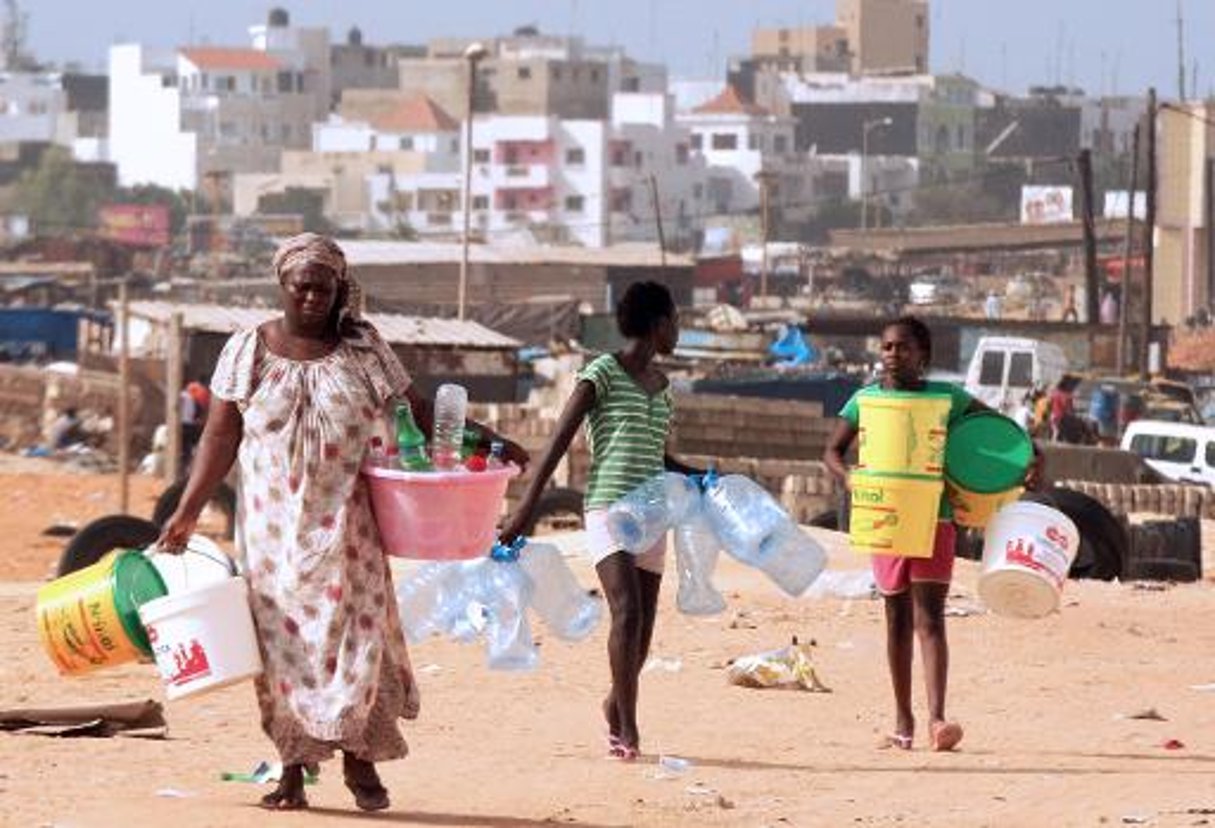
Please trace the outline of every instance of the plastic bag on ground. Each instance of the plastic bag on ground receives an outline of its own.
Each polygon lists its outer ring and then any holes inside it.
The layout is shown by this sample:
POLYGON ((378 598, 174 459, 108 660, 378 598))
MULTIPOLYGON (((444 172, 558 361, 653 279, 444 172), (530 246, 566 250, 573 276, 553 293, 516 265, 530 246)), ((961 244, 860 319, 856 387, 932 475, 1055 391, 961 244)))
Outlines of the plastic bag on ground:
POLYGON ((581 640, 591 633, 602 617, 602 603, 582 588, 557 547, 541 543, 529 543, 520 551, 519 564, 532 583, 531 605, 550 630, 559 637, 571 641, 581 640))
POLYGON ((612 539, 625 550, 634 553, 645 552, 661 539, 670 528, 682 521, 699 497, 695 485, 686 476, 671 472, 664 472, 649 479, 611 505, 608 510, 607 527, 612 539))
POLYGON ((795 636, 792 643, 787 647, 737 658, 727 667, 727 680, 734 685, 752 688, 799 689, 813 692, 832 692, 818 677, 812 662, 810 644, 800 644, 795 636))
POLYGON ((697 510, 694 514, 674 527, 674 544, 678 578, 677 607, 681 612, 691 615, 710 615, 722 612, 727 606, 726 601, 713 584, 712 578, 720 551, 721 545, 702 511, 697 510))

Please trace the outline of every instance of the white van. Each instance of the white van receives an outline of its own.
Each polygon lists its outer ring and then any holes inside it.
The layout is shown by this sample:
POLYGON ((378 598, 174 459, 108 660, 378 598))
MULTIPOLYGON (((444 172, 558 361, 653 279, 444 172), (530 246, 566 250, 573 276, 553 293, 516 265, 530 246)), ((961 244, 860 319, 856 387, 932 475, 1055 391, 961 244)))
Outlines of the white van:
POLYGON ((967 372, 965 387, 970 394, 987 405, 1010 415, 1033 387, 1049 391, 1067 371, 1068 363, 1062 349, 1056 344, 1029 338, 1005 337, 982 337, 976 347, 967 372))
POLYGON ((1127 425, 1120 448, 1142 456, 1148 465, 1170 480, 1178 482, 1215 485, 1215 428, 1184 423, 1154 420, 1136 420, 1127 425))

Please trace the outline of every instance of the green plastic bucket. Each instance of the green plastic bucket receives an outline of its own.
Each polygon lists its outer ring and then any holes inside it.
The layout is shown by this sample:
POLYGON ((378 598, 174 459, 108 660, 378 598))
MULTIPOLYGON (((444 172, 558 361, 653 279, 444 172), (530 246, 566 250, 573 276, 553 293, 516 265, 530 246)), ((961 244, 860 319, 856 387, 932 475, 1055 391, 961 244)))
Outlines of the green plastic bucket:
POLYGON ((144 655, 151 656, 153 651, 145 629, 139 615, 139 607, 152 600, 166 596, 168 592, 165 582, 154 564, 141 552, 129 550, 118 556, 113 572, 114 586, 114 603, 123 628, 132 642, 144 655))
POLYGON ((964 526, 983 528, 1000 508, 1019 497, 1024 478, 1033 456, 1033 445, 1028 435, 1010 419, 994 412, 983 411, 966 415, 950 429, 945 452, 945 479, 947 496, 954 512, 954 521, 964 526))

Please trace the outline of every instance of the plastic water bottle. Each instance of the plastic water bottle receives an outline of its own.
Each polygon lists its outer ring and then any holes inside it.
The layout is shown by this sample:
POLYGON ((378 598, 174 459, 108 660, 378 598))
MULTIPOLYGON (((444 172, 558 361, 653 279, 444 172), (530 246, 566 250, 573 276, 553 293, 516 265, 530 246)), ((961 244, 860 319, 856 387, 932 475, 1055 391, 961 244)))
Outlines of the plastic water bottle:
POLYGON ((760 544, 757 567, 762 571, 787 594, 793 598, 805 592, 824 570, 827 559, 825 551, 815 540, 807 535, 793 521, 788 521, 760 544))
POLYGON ((499 469, 505 467, 505 460, 504 456, 505 448, 503 440, 493 440, 491 443, 488 457, 486 463, 487 469, 499 469))
POLYGON ((458 616, 465 612, 465 607, 457 606, 459 596, 461 592, 461 563, 436 563, 423 564, 398 585, 396 591, 404 632, 411 643, 419 643, 431 635, 438 633, 450 635, 458 616))
POLYGON ((631 491, 609 507, 606 522, 611 538, 626 551, 638 554, 645 552, 661 539, 668 529, 683 518, 696 500, 697 495, 694 485, 684 475, 666 472, 654 476, 631 491))
POLYGON ((538 656, 526 612, 533 594, 533 584, 517 561, 503 562, 485 558, 475 562, 472 577, 477 600, 485 606, 485 635, 488 667, 499 670, 531 670, 538 664, 538 656))
POLYGON ((432 459, 437 470, 452 470, 458 465, 463 442, 467 403, 467 392, 463 386, 446 382, 437 389, 434 407, 434 421, 432 447, 432 459))
POLYGON ((396 433, 400 464, 407 471, 431 471, 433 467, 426 453, 425 442, 425 435, 415 422, 411 407, 408 403, 400 403, 396 409, 396 433))
POLYGON ((560 638, 575 641, 585 638, 597 625, 602 615, 602 604, 582 588, 557 547, 548 544, 528 543, 520 554, 519 563, 533 585, 531 605, 552 632, 560 638))
POLYGON ((709 484, 705 493, 706 515, 727 553, 744 563, 759 567, 761 546, 765 540, 790 521, 788 514, 768 492, 749 478, 739 475, 725 475, 709 484))
POLYGON ((720 544, 703 512, 698 510, 674 527, 674 545, 678 576, 677 607, 681 612, 691 615, 710 615, 722 612, 726 607, 726 601, 713 584, 712 577, 720 551, 720 544))

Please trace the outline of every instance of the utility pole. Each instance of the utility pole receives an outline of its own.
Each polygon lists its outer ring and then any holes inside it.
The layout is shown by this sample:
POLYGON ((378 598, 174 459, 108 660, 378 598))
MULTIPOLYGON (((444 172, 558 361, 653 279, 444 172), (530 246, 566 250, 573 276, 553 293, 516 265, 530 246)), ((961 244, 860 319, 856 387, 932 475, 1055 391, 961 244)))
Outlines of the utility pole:
POLYGON ((174 311, 170 317, 166 357, 165 408, 166 439, 164 465, 164 478, 171 483, 177 480, 181 473, 181 408, 180 397, 183 384, 183 314, 179 311, 174 311))
POLYGON ((129 457, 131 432, 130 423, 129 390, 130 386, 129 329, 130 325, 128 280, 124 275, 119 285, 119 321, 120 327, 119 384, 116 419, 117 423, 119 482, 119 514, 129 514, 129 457))
MULTIPOLYGON (((1182 0, 1177 0, 1177 15, 1176 20, 1178 60, 1178 78, 1179 100, 1183 104, 1187 100, 1186 83, 1186 69, 1184 35, 1184 20, 1182 0)), ((1197 94, 1197 89, 1192 90, 1197 94)))
POLYGON ((664 231, 662 221, 660 201, 656 174, 651 174, 649 178, 655 217, 657 234, 660 251, 660 259, 662 267, 666 268, 666 248, 664 231))
POLYGON ((767 171, 761 170, 756 176, 760 189, 761 229, 761 273, 760 296, 766 298, 768 294, 768 279, 769 273, 768 244, 770 237, 770 185, 772 173, 767 171))
POLYGON ((1146 211, 1144 231, 1144 268, 1140 326, 1140 370, 1142 378, 1147 379, 1150 369, 1150 349, 1154 279, 1154 235, 1156 219, 1157 179, 1157 144, 1156 140, 1157 100, 1155 87, 1148 91, 1146 151, 1146 211))
POLYGON ((1092 173, 1091 150, 1082 149, 1077 159, 1077 170, 1080 178, 1081 192, 1081 210, 1085 261, 1086 311, 1086 322, 1090 324, 1097 322, 1099 315, 1099 286, 1097 260, 1097 249, 1094 222, 1094 203, 1092 173))
POLYGON ((1131 262, 1134 244, 1135 206, 1135 199, 1138 183, 1138 171, 1140 148, 1140 126, 1136 125, 1133 135, 1132 163, 1128 199, 1128 209, 1124 251, 1121 289, 1119 301, 1118 334, 1116 353, 1116 368, 1118 377, 1124 375, 1127 368, 1127 322, 1133 272, 1131 262))

